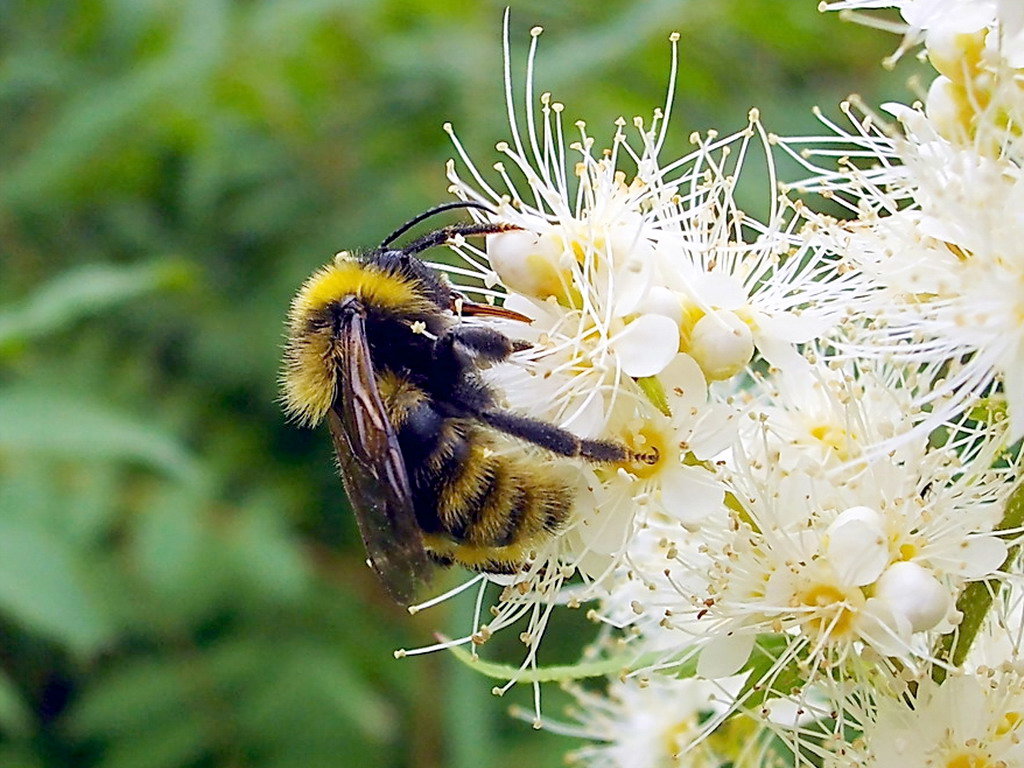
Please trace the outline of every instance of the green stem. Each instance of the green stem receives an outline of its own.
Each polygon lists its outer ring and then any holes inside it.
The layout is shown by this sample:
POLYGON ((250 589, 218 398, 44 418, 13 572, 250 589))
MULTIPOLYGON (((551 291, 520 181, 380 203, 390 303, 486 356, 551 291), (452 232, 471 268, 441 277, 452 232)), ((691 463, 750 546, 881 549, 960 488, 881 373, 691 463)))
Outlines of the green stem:
POLYGON ((639 657, 634 653, 624 654, 591 662, 582 662, 574 664, 556 665, 523 670, 514 665, 484 661, 463 647, 456 646, 449 649, 456 659, 484 676, 505 681, 515 679, 517 684, 561 682, 626 673, 633 669, 640 668, 655 661, 656 657, 639 657))
MULTIPOLYGON (((940 638, 935 657, 944 661, 948 660, 954 667, 959 667, 964 661, 977 635, 992 604, 1002 588, 1003 579, 994 578, 969 583, 962 592, 956 606, 963 618, 958 627, 940 638)), ((1024 524, 1024 482, 1016 488, 1007 501, 1005 513, 995 530, 999 531, 1018 529, 1024 524)), ((1020 544, 1010 548, 998 572, 1007 573, 1020 552, 1020 544)), ((935 665, 931 676, 935 682, 940 683, 947 677, 947 671, 943 666, 935 665)))

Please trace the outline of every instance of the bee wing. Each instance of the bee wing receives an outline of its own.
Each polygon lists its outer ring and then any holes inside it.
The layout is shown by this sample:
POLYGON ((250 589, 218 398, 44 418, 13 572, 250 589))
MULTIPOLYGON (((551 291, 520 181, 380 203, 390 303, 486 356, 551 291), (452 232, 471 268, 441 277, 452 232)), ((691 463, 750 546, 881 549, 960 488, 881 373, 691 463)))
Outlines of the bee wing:
POLYGON ((348 498, 355 514, 371 565, 394 598, 404 604, 412 603, 417 586, 426 580, 430 564, 415 517, 410 484, 396 434, 387 416, 377 387, 362 317, 352 312, 342 319, 339 338, 342 350, 338 397, 328 416, 335 449, 348 498))

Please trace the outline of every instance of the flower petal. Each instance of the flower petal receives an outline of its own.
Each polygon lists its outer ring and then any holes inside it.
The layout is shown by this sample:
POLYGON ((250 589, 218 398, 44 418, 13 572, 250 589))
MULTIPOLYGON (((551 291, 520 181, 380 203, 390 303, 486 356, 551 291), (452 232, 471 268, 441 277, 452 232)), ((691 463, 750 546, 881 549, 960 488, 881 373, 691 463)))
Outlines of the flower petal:
POLYGON ((696 466, 681 466, 664 472, 661 481, 661 499, 666 512, 676 518, 690 530, 696 529, 716 510, 721 507, 724 497, 724 488, 715 479, 714 475, 706 469, 696 466))
POLYGON ((708 393, 707 383, 702 370, 695 360, 689 354, 677 354, 658 376, 663 386, 674 419, 684 419, 687 413, 706 404, 708 393))
POLYGON ((716 679, 730 676, 738 672, 748 660, 753 649, 756 637, 754 634, 734 634, 716 637, 701 651, 697 666, 697 674, 708 679, 716 679))
POLYGON ((867 507, 860 506, 847 509, 829 526, 826 549, 829 562, 843 584, 860 587, 870 584, 877 580, 890 560, 887 539, 882 523, 882 518, 876 511, 867 507))
POLYGON ((679 329, 676 323, 663 315, 643 314, 627 325, 625 329, 612 340, 611 345, 617 355, 623 372, 632 377, 650 376, 659 374, 678 353, 679 341, 679 329))
POLYGON ((989 575, 997 571, 1006 558, 1008 550, 1006 542, 994 536, 987 535, 969 538, 956 552, 962 559, 958 564, 957 574, 967 579, 978 579, 989 575))

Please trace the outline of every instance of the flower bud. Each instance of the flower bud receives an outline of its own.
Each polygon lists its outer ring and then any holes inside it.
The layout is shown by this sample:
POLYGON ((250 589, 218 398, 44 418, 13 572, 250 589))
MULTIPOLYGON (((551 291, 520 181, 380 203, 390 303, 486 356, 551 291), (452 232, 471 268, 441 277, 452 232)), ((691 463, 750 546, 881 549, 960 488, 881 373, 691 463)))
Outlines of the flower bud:
POLYGON ((525 231, 510 231, 487 236, 487 258, 503 284, 513 291, 542 300, 554 295, 560 304, 573 306, 572 295, 574 291, 571 268, 563 266, 561 240, 553 234, 541 234, 525 231))
POLYGON ((733 312, 726 310, 717 310, 704 315, 694 326, 690 336, 689 354, 696 360, 709 380, 725 380, 742 371, 752 358, 754 350, 753 336, 749 327, 733 312))
POLYGON ((928 570, 914 562, 902 561, 893 564, 885 571, 876 583, 875 596, 889 604, 895 614, 904 616, 909 622, 914 632, 925 631, 934 627, 942 620, 948 610, 949 596, 946 590, 928 570))

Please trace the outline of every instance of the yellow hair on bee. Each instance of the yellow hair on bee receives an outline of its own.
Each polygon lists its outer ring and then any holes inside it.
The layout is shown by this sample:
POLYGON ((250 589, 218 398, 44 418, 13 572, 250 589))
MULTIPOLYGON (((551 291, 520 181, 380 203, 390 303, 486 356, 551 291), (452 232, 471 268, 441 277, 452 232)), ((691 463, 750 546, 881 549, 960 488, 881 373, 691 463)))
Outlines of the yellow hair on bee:
POLYGON ((469 455, 457 474, 451 477, 440 487, 437 504, 437 516, 447 525, 452 527, 467 523, 477 508, 473 501, 498 475, 502 470, 499 462, 490 453, 485 442, 478 433, 472 444, 469 455))
POLYGON ((361 262, 350 257, 336 259, 316 272, 304 284, 292 303, 291 318, 306 317, 311 313, 322 309, 346 296, 354 295, 367 304, 394 311, 402 314, 418 312, 429 306, 429 301, 419 292, 414 282, 391 273, 384 272, 376 264, 361 262))
POLYGON ((511 572, 521 568, 530 553, 530 548, 522 543, 516 543, 501 547, 489 546, 481 546, 459 543, 439 534, 424 534, 424 545, 441 560, 454 562, 474 571, 511 572))
POLYGON ((282 375, 282 398, 285 411, 292 418, 306 425, 315 425, 323 419, 335 399, 339 358, 331 325, 322 321, 322 315, 331 305, 351 296, 356 296, 367 306, 401 315, 416 315, 431 311, 433 305, 418 289, 415 281, 383 270, 375 264, 363 262, 350 257, 339 257, 315 273, 306 281, 292 301, 288 319, 288 338, 284 358, 285 363, 282 375))
POLYGON ((300 336, 292 335, 289 339, 285 355, 285 366, 282 377, 282 401, 287 415, 304 425, 315 425, 321 421, 334 402, 337 384, 337 357, 334 350, 334 340, 329 333, 308 332, 300 336))
POLYGON ((403 425, 408 417, 408 413, 429 398, 425 392, 407 379, 400 376, 391 371, 386 371, 377 375, 377 384, 384 408, 393 427, 397 429, 403 425))

